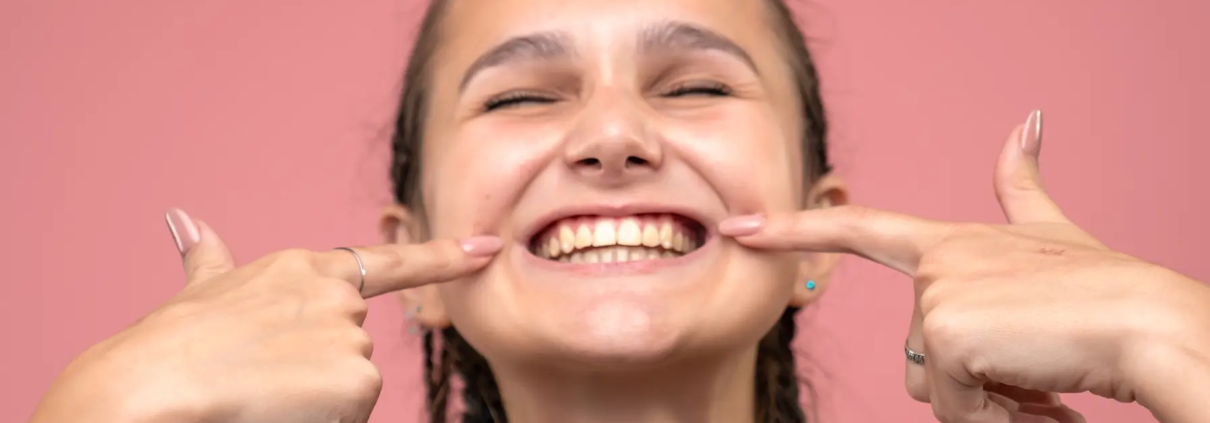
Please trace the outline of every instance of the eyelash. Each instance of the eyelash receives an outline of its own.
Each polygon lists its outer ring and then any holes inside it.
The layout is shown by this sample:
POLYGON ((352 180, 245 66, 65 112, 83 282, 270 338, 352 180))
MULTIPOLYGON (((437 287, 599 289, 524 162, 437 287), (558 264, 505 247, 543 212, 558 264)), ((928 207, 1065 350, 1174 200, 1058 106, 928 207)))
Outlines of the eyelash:
POLYGON ((557 101, 550 97, 527 92, 511 92, 490 99, 484 103, 483 108, 485 112, 489 112, 504 108, 514 107, 528 102, 532 102, 545 104, 557 101))
POLYGON ((731 95, 731 89, 727 85, 716 82, 699 82, 695 83, 690 83, 677 86, 663 95, 665 97, 677 97, 689 95, 704 95, 714 97, 723 97, 731 95))
MULTIPOLYGON (((486 113, 501 109, 519 106, 530 102, 542 104, 548 104, 558 101, 550 97, 527 92, 512 92, 492 98, 485 102, 482 108, 486 113)), ((731 95, 731 88, 724 84, 715 82, 702 82, 679 85, 661 95, 665 97, 680 97, 694 95, 703 95, 713 97, 723 97, 731 95)))

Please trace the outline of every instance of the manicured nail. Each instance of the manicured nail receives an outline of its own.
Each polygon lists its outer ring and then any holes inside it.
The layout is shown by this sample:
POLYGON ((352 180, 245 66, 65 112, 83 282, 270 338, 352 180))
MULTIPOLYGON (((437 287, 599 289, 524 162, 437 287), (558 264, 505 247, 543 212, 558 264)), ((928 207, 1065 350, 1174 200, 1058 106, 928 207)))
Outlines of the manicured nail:
POLYGON ((183 211, 179 209, 173 208, 167 211, 165 219, 176 246, 181 255, 187 254, 191 248, 199 242, 200 238, 200 233, 196 225, 190 217, 183 211))
POLYGON ((1027 154, 1038 158, 1040 153, 1042 138, 1042 114, 1041 110, 1034 110, 1029 116, 1026 121, 1022 132, 1021 145, 1022 150, 1027 154))
POLYGON ((750 215, 748 216, 740 216, 727 219, 720 223, 719 228, 720 234, 733 237, 753 235, 761 231, 765 224, 766 220, 764 216, 758 215, 750 215))
POLYGON ((499 251, 502 246, 502 240, 494 236, 480 236, 461 239, 460 244, 461 248, 468 254, 472 256, 489 256, 499 251))

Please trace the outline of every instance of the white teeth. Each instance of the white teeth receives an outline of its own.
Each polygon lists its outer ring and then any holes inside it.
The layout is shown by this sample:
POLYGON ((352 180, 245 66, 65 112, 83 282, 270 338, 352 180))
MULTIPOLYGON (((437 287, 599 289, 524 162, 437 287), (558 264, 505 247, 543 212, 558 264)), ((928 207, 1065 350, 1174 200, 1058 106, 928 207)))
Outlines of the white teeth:
POLYGON ((653 247, 659 246, 660 242, 660 237, 659 230, 656 225, 648 223, 643 229, 642 246, 653 247))
POLYGON ((672 240, 673 230, 672 225, 670 221, 665 220, 661 225, 659 233, 660 237, 661 246, 665 249, 671 249, 672 245, 672 240))
POLYGON ((631 261, 640 261, 650 259, 654 254, 658 254, 657 250, 645 248, 639 248, 631 251, 631 261))
POLYGON ((618 229, 617 238, 617 245, 634 246, 642 245, 643 235, 638 222, 637 219, 631 218, 625 218, 622 222, 618 229))
POLYGON ((538 239, 532 250, 535 255, 554 261, 569 263, 615 263, 677 257, 694 251, 697 247, 694 237, 686 232, 684 228, 667 215, 656 218, 630 217, 616 219, 606 218, 573 220, 558 224, 547 236, 546 240, 538 239))
POLYGON ((592 245, 596 247, 616 245, 616 239, 617 239, 615 226, 611 220, 600 219, 595 228, 595 233, 592 245))
POLYGON ((615 250, 616 258, 616 262, 627 262, 631 260, 630 256, 631 248, 624 247, 620 247, 615 250))
POLYGON ((633 248, 630 252, 630 261, 641 261, 646 259, 648 250, 647 248, 633 248))
POLYGON ((593 238, 593 234, 587 226, 582 225, 578 229, 576 233, 575 248, 579 249, 588 247, 592 245, 593 238))
POLYGON ((561 243, 561 252, 565 254, 572 252, 575 248, 576 236, 570 227, 566 225, 559 225, 558 241, 561 243))

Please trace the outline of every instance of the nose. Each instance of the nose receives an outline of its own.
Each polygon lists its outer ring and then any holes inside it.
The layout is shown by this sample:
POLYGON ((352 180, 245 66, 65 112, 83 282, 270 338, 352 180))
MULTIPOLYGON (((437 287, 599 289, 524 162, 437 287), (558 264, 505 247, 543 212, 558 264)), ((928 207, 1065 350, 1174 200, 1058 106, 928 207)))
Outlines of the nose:
POLYGON ((656 175, 663 163, 663 150, 657 136, 652 133, 645 117, 641 111, 621 100, 614 100, 585 110, 566 147, 564 158, 567 166, 577 176, 598 185, 622 185, 656 175))

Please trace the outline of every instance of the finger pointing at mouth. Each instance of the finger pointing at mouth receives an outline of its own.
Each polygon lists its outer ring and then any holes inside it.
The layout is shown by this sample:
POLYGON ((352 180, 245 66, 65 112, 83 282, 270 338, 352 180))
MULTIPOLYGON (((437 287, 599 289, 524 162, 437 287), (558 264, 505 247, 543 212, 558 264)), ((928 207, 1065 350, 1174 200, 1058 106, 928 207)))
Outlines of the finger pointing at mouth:
POLYGON ((842 206, 828 208, 776 214, 732 217, 719 225, 719 234, 733 237, 737 242, 751 248, 775 250, 850 253, 864 257, 909 275, 913 275, 924 252, 946 238, 952 230, 953 225, 880 210, 856 206, 842 206))

